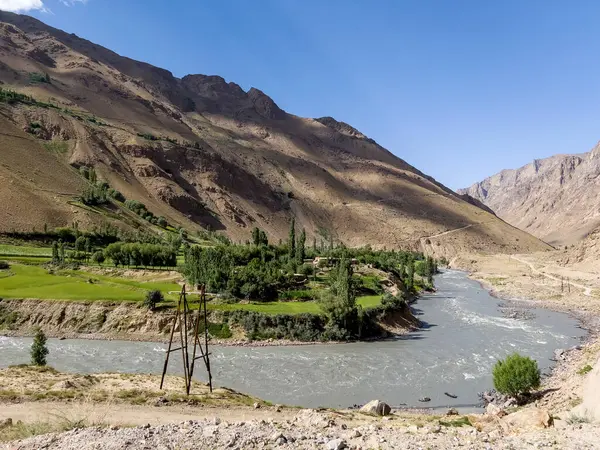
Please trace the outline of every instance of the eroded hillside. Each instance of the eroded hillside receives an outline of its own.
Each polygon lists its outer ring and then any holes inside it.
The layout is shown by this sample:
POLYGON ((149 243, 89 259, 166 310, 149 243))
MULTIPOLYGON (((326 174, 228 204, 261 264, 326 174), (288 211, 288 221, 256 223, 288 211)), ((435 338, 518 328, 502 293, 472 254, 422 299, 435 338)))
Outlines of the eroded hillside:
POLYGON ((600 147, 596 147, 588 153, 573 155, 558 155, 535 161, 516 170, 506 170, 458 192, 467 194, 489 207, 504 220, 546 241, 556 245, 569 245, 581 240, 600 225, 600 147))
POLYGON ((248 91, 217 76, 189 75, 179 79, 166 70, 120 56, 81 38, 50 27, 30 17, 0 12, 0 78, 3 90, 13 90, 33 97, 34 102, 1 103, 2 161, 1 174, 7 181, 0 186, 0 226, 6 231, 65 225, 75 220, 85 225, 109 221, 131 225, 131 219, 116 203, 103 213, 82 207, 74 199, 87 183, 77 171, 83 166, 93 167, 100 177, 128 198, 141 201, 155 214, 192 231, 202 228, 221 231, 237 240, 246 240, 255 225, 265 230, 272 240, 285 239, 291 216, 308 231, 309 241, 331 232, 336 240, 351 245, 371 244, 376 246, 421 248, 434 253, 451 255, 461 250, 507 252, 547 249, 545 244, 470 203, 400 159, 352 127, 329 117, 314 119, 297 117, 280 109, 272 99, 255 87, 248 91))

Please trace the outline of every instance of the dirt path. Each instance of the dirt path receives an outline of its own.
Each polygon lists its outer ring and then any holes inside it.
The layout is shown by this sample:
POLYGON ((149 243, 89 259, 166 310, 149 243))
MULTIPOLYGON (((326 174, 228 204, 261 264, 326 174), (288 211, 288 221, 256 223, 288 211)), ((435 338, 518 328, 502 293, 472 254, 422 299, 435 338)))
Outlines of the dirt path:
POLYGON ((450 230, 434 235, 421 238, 421 240, 428 239, 436 238, 459 231, 470 228, 476 225, 478 225, 481 223, 474 223, 476 224, 471 224, 458 228, 450 230))
POLYGON ((260 409, 238 406, 234 408, 230 406, 216 407, 169 406, 154 407, 146 405, 133 405, 110 403, 94 403, 83 400, 75 402, 33 402, 29 401, 11 404, 0 404, 0 421, 10 418, 15 422, 20 420, 25 423, 59 423, 83 421, 88 424, 102 424, 118 426, 137 426, 149 424, 154 426, 162 424, 177 423, 189 420, 200 420, 218 417, 224 420, 238 422, 252 420, 266 420, 272 418, 283 420, 291 419, 297 414, 297 410, 285 408, 278 412, 272 407, 265 407, 260 409))
POLYGON ((586 296, 592 296, 592 288, 576 283, 567 279, 561 278, 545 273, 540 270, 535 268, 535 267, 532 263, 512 254, 510 258, 528 266, 532 271, 534 273, 556 281, 561 282, 565 280, 572 286, 576 287, 583 290, 583 294, 586 296))

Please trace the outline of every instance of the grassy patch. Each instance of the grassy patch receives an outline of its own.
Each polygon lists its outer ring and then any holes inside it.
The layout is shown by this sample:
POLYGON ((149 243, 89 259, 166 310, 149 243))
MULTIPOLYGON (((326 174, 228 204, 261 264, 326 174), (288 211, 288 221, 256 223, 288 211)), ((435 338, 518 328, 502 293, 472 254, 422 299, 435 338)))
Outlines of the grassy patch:
POLYGON ((460 418, 453 420, 443 421, 445 420, 439 420, 439 424, 442 426, 449 427, 456 427, 471 426, 471 424, 468 418, 466 417, 460 417, 460 418))
MULTIPOLYGON (((208 304, 207 307, 212 310, 231 311, 241 310, 250 311, 272 315, 282 314, 289 315, 308 313, 317 315, 323 313, 317 301, 305 301, 303 302, 264 302, 244 303, 222 304, 208 304)), ((357 303, 364 308, 368 308, 375 307, 380 305, 382 296, 378 295, 364 296, 357 298, 357 303)))
POLYGON ((364 308, 370 308, 379 306, 381 303, 382 296, 380 295, 370 295, 368 296, 362 296, 357 298, 357 304, 362 306, 364 308))
POLYGON ((44 142, 43 144, 46 149, 50 152, 58 154, 63 154, 67 152, 69 147, 67 141, 53 140, 54 141, 44 142))
MULTIPOLYGON (((51 275, 47 270, 41 267, 16 264, 11 267, 12 276, 0 279, 0 298, 21 298, 92 301, 97 300, 120 301, 141 301, 147 291, 159 289, 164 292, 181 290, 178 284, 172 283, 137 282, 133 280, 101 276, 78 271, 59 271, 51 275)), ((166 299, 173 299, 176 297, 166 295, 166 299)))
POLYGON ((501 286, 505 284, 506 280, 506 278, 500 277, 491 277, 489 278, 485 278, 485 281, 494 286, 501 286))
POLYGON ((289 314, 289 315, 305 313, 320 314, 321 310, 317 302, 265 302, 264 303, 232 304, 207 304, 208 308, 213 310, 232 311, 239 310, 252 311, 261 313, 274 315, 279 314, 289 314))
POLYGON ((23 246, 4 244, 0 244, 0 256, 26 256, 41 257, 39 256, 52 257, 52 249, 48 247, 41 247, 23 246))
POLYGON ((585 375, 593 370, 593 367, 590 365, 588 364, 583 367, 577 372, 580 375, 585 375))
POLYGON ((566 422, 571 425, 577 424, 588 423, 592 422, 592 418, 590 416, 586 415, 571 414, 568 418, 567 416, 566 422))

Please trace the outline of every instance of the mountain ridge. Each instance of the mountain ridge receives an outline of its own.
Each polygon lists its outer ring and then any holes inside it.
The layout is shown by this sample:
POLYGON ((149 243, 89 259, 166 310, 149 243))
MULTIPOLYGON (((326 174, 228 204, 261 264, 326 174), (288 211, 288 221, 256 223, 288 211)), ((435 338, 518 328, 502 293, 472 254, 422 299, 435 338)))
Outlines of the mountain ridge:
MULTIPOLYGON (((5 88, 34 97, 36 104, 3 104, 0 108, 0 131, 17 136, 23 151, 32 154, 59 148, 51 165, 71 168, 69 178, 76 191, 86 184, 77 171, 82 167, 93 167, 101 178, 128 198, 143 202, 151 212, 192 231, 207 228, 223 232, 235 240, 246 240, 253 226, 264 228, 272 239, 285 239, 292 216, 316 240, 329 233, 348 245, 370 245, 422 248, 421 238, 472 225, 463 232, 441 239, 428 251, 451 254, 462 250, 509 251, 547 248, 545 244, 509 226, 477 206, 465 201, 451 190, 398 157, 350 125, 326 116, 315 119, 298 117, 282 110, 273 99, 256 87, 245 92, 240 86, 217 75, 192 74, 177 79, 170 71, 139 62, 25 16, 0 11, 0 80, 5 88)), ((103 220, 120 224, 127 212, 115 203, 110 211, 91 211, 72 201, 60 203, 64 213, 59 220, 32 207, 12 225, 21 230, 29 226, 65 226, 65 222, 77 221, 84 226, 94 226, 103 220)), ((58 195, 52 183, 35 175, 47 169, 32 162, 31 188, 22 194, 34 205, 39 201, 32 192, 45 191, 58 195)), ((13 203, 8 202, 0 212, 0 224, 15 216, 13 203)), ((0 163, 8 169, 6 179, 15 182, 10 170, 15 164, 0 154, 0 163)))
POLYGON ((458 190, 458 194, 467 194, 486 205, 508 222, 544 240, 557 245, 570 245, 583 239, 600 225, 600 201, 597 197, 600 193, 600 142, 589 151, 584 153, 554 155, 547 158, 536 159, 520 168, 503 170, 467 188, 458 190))

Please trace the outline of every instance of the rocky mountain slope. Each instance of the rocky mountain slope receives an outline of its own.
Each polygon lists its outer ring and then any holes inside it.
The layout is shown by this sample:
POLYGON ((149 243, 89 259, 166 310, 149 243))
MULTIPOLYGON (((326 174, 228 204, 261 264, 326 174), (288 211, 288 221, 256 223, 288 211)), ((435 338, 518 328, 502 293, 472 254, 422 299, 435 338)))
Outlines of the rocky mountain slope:
POLYGON ((466 189, 459 190, 459 194, 467 194, 492 209, 497 215, 511 224, 553 244, 560 245, 570 244, 579 241, 600 225, 600 145, 587 153, 574 155, 558 155, 535 161, 516 170, 505 170, 466 189))
POLYGON ((368 244, 391 247, 413 247, 450 255, 462 250, 498 252, 540 250, 547 248, 543 243, 470 203, 400 159, 352 127, 329 117, 314 119, 298 117, 281 110, 272 99, 255 87, 248 91, 218 76, 188 75, 180 79, 163 69, 130 59, 71 34, 52 28, 30 17, 0 11, 0 87, 31 96, 33 100, 0 103, 0 200, 0 227, 5 231, 67 225, 76 220, 83 228, 109 221, 120 226, 141 226, 116 202, 104 208, 86 208, 74 199, 88 182, 79 175, 80 167, 93 167, 101 178, 128 198, 143 202, 151 212, 191 231, 202 229, 218 230, 237 240, 248 240, 252 226, 264 228, 272 240, 285 239, 291 217, 308 230, 309 240, 330 234, 348 245, 368 244))

